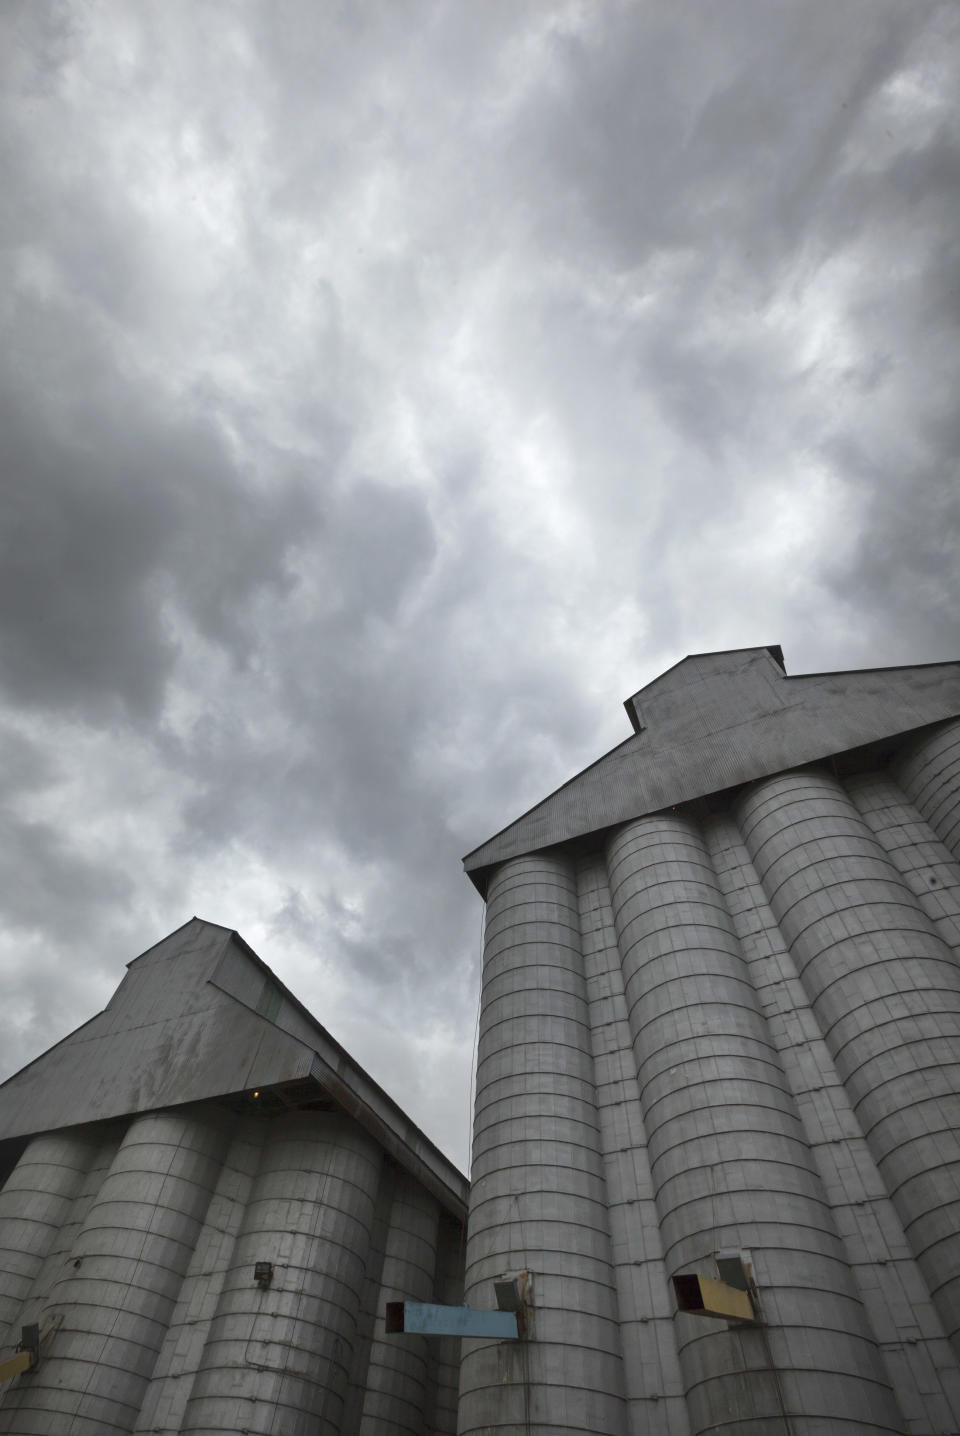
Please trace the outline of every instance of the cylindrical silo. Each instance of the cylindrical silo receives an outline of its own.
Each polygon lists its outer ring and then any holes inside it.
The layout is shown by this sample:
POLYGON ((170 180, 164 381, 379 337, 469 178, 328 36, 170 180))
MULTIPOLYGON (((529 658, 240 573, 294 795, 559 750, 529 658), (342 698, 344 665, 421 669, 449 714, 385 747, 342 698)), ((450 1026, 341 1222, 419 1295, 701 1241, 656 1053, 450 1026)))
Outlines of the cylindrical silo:
POLYGON ((856 1288, 860 1294, 889 1379, 910 1432, 924 1436, 960 1430, 960 1383, 955 1379, 956 1363, 899 1220, 850 1104, 850 1100, 809 1003, 794 962, 731 813, 715 811, 704 825, 704 833, 753 984, 799 1113, 856 1288))
POLYGON ((676 1340, 675 1311, 664 1261, 623 984, 623 975, 611 906, 606 866, 602 853, 582 857, 577 869, 581 933, 589 1009, 597 1106, 603 1154, 622 1347, 629 1433, 640 1429, 648 1436, 689 1436, 689 1420, 676 1340))
POLYGON ((381 1150, 358 1124, 341 1114, 295 1111, 272 1119, 241 1233, 236 1242, 182 1428, 184 1433, 256 1433, 260 1436, 338 1436, 381 1165, 381 1150), (257 1262, 270 1265, 259 1283, 255 1274, 257 1262))
POLYGON ((893 764, 893 775, 958 861, 960 861, 960 720, 955 719, 909 742, 893 764))
MULTIPOLYGON (((128 1123, 97 1124, 83 1129, 92 1142, 89 1164, 63 1222, 54 1235, 44 1260, 8 1336, 8 1355, 23 1324, 32 1323, 43 1325, 47 1317, 53 1314, 51 1303, 52 1294, 65 1275, 72 1271, 72 1252, 91 1206, 96 1199, 113 1163, 128 1123)), ((5 1388, 0 1387, 0 1408, 4 1402, 5 1388)), ((24 1379, 34 1384, 35 1375, 24 1379)))
POLYGON ((267 1124, 249 1113, 239 1121, 225 1153, 224 1160, 162 1346, 132 1436, 153 1436, 157 1433, 180 1433, 195 1374, 199 1369, 211 1325, 242 1224, 259 1161, 267 1124))
POLYGON ((409 1174, 402 1171, 397 1174, 385 1240, 385 1246, 360 1426, 361 1436, 425 1436, 424 1416, 428 1405, 428 1342, 426 1337, 405 1334, 385 1335, 384 1327, 386 1302, 406 1300, 428 1303, 434 1299, 439 1211, 437 1201, 409 1174))
POLYGON ((758 781, 739 800, 740 825, 778 923, 792 950, 804 987, 944 1324, 955 1346, 960 1338, 960 1098, 955 1081, 960 1038, 960 968, 840 784, 823 770, 806 769, 758 781))
POLYGON ((106 1430, 131 1431, 166 1330, 220 1164, 224 1140, 218 1124, 184 1109, 141 1116, 131 1124, 74 1244, 68 1273, 50 1293, 50 1308, 64 1319, 36 1375, 22 1378, 0 1412, 0 1429, 21 1436, 45 1436, 52 1431, 69 1430, 71 1436, 96 1436, 106 1430))
POLYGON ((870 771, 845 779, 844 787, 872 832, 942 939, 960 962, 960 865, 910 799, 887 772, 870 771))
POLYGON ((14 1345, 19 1338, 17 1319, 59 1230, 65 1224, 97 1147, 97 1135, 88 1128, 42 1135, 32 1139, 0 1192, 0 1350, 8 1343, 8 1330, 14 1345))
POLYGON ((500 1436, 549 1436, 588 1431, 600 1436, 626 1436, 617 1306, 594 1087, 589 1018, 581 950, 576 885, 569 863, 559 856, 540 854, 507 862, 495 872, 489 884, 475 1116, 473 1176, 467 1262, 467 1303, 480 1307, 494 1306, 494 1280, 510 1270, 533 1272, 534 1332, 525 1342, 463 1341, 459 1436, 496 1429, 500 1436))
POLYGON ((615 833, 608 847, 608 871, 655 1193, 668 1272, 713 1275, 718 1254, 747 1253, 761 1291, 764 1326, 732 1328, 691 1315, 677 1317, 691 1428, 698 1433, 822 1433, 828 1429, 873 1436, 903 1431, 901 1419, 854 1289, 818 1174, 739 947, 721 890, 697 824, 683 815, 664 814, 635 821, 615 833))

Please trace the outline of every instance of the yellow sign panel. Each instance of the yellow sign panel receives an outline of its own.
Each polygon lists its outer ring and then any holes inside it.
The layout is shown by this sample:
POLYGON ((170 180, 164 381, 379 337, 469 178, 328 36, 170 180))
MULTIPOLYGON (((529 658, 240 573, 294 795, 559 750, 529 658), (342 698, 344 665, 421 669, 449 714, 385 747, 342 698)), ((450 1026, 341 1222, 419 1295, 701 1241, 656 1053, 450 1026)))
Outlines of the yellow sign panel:
POLYGON ((687 1274, 672 1278, 680 1311, 728 1320, 756 1321, 756 1316, 748 1293, 719 1280, 696 1274, 687 1274))
POLYGON ((23 1351, 0 1363, 0 1383, 9 1380, 26 1370, 34 1363, 34 1353, 30 1351, 23 1351))

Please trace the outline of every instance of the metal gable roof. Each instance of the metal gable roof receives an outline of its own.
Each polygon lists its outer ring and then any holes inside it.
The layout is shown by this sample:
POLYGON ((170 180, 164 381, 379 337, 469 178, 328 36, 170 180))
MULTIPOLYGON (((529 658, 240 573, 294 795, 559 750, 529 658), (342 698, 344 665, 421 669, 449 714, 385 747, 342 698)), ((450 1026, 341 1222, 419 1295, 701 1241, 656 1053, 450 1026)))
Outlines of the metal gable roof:
POLYGON ((789 677, 783 667, 782 650, 774 646, 689 656, 627 700, 626 706, 637 732, 465 857, 464 867, 482 893, 489 870, 507 859, 578 838, 631 819, 956 716, 960 711, 960 662, 789 677))
POLYGON ((468 1187, 466 1179, 287 989, 234 931, 195 917, 132 962, 106 1009, 0 1085, 0 1141, 36 1133, 298 1082, 312 1083, 371 1132, 386 1150, 425 1184, 448 1209, 463 1217, 468 1187))

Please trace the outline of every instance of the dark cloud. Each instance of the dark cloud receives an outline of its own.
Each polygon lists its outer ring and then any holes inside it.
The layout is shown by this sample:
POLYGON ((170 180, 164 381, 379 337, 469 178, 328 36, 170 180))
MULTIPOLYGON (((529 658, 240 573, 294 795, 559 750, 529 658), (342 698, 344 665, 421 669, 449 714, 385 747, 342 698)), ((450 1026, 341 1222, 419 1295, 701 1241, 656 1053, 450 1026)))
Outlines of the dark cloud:
POLYGON ((154 402, 150 388, 117 368, 117 357, 68 311, 24 303, 11 355, 17 366, 0 395, 0 462, 5 479, 0 512, 0 682, 13 700, 101 711, 117 698, 137 715, 157 715, 178 650, 171 619, 180 608, 201 633, 243 659, 253 639, 244 620, 245 607, 266 587, 282 596, 292 586, 287 557, 307 544, 319 523, 322 487, 272 466, 261 475, 254 455, 241 464, 229 451, 216 414, 187 402, 171 411, 154 402))
POLYGON ((28 738, 6 723, 0 730, 0 803, 49 786, 55 779, 58 766, 53 756, 44 745, 28 738))
POLYGON ((97 454, 62 447, 53 435, 24 424, 22 415, 8 403, 0 420, 0 462, 6 479, 0 517, 0 648, 4 689, 14 701, 101 707, 114 694, 139 711, 155 709, 176 650, 162 630, 146 581, 152 576, 173 518, 163 494, 136 491, 135 481, 102 474, 97 454))
POLYGON ((932 17, 929 6, 907 13, 901 6, 857 0, 838 7, 824 3, 773 8, 759 0, 736 0, 720 9, 685 2, 670 9, 612 6, 603 25, 557 39, 550 84, 534 94, 526 117, 528 142, 537 163, 548 165, 555 181, 542 214, 569 226, 577 244, 592 230, 595 243, 606 243, 612 262, 631 269, 659 251, 685 250, 701 270, 732 260, 756 281, 801 250, 807 229, 816 227, 825 190, 865 104, 896 67, 905 49, 932 17))
POLYGON ((7 924, 33 932, 43 931, 52 942, 68 945, 73 931, 89 922, 91 913, 104 904, 117 904, 127 900, 132 890, 131 879, 109 866, 99 864, 69 846, 61 831, 47 823, 19 821, 7 812, 0 815, 2 828, 0 877, 4 885, 4 919, 7 924))

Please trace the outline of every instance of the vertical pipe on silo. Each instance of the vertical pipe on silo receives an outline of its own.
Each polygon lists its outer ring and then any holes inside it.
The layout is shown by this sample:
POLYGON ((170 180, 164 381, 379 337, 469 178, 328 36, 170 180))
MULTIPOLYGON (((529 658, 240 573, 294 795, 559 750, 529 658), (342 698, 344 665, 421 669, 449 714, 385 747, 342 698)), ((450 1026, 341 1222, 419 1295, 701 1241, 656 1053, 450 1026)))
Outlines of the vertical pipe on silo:
POLYGON ((960 1350, 960 1096, 956 1083, 956 1055, 960 1047, 960 969, 842 787, 825 772, 807 769, 763 780, 748 788, 738 802, 740 826, 827 1043, 950 1338, 960 1350))
POLYGON ((844 787, 860 814, 944 942, 960 961, 960 865, 901 788, 887 773, 872 771, 846 778, 844 787))
POLYGON ((677 1316, 682 1364, 693 1431, 740 1433, 901 1432, 901 1420, 863 1316, 788 1086, 754 991, 705 845, 695 824, 684 816, 662 815, 635 821, 614 835, 608 847, 608 870, 654 1186, 668 1271, 715 1274, 714 1259, 719 1251, 748 1251, 761 1292, 767 1329, 723 1328, 695 1316, 677 1316))
POLYGON ((70 1436, 93 1436, 109 1428, 131 1431, 164 1337, 220 1165, 224 1141, 218 1122, 181 1110, 141 1116, 130 1125, 73 1246, 70 1271, 51 1291, 50 1308, 64 1318, 39 1371, 10 1395, 12 1425, 0 1427, 24 1436, 62 1430, 70 1436))
POLYGON ((596 1094, 604 1164, 625 1376, 628 1430, 641 1429, 653 1436, 689 1436, 690 1427, 677 1347, 673 1308, 664 1262, 624 992, 622 970, 610 902, 606 866, 602 856, 591 855, 578 864, 580 923, 590 1018, 596 1094))
POLYGON ((97 1150, 98 1138, 88 1127, 40 1135, 32 1139, 0 1192, 0 1350, 8 1343, 8 1330, 14 1344, 19 1340, 19 1327, 12 1329, 61 1227, 67 1222, 72 1206, 97 1150))
POLYGON ((428 1404, 428 1345, 426 1337, 402 1334, 387 1336, 384 1331, 386 1302, 408 1300, 427 1303, 434 1298, 439 1210, 436 1200, 405 1170, 397 1174, 389 1219, 360 1427, 360 1436, 425 1436, 424 1414, 428 1404))
POLYGON ((349 1117, 295 1110, 272 1119, 240 1235, 236 1242, 182 1426, 183 1433, 246 1432, 266 1436, 339 1436, 381 1164, 381 1151, 373 1139, 349 1117), (261 1288, 253 1275, 257 1261, 272 1264, 272 1280, 261 1288))
POLYGON ((955 719, 907 743, 892 765, 892 775, 917 807, 956 859, 960 862, 960 719, 955 719))
POLYGON ((598 1436, 625 1436, 623 1378, 606 1197, 597 1116, 576 888, 570 865, 560 856, 540 854, 512 860, 496 871, 489 885, 475 1113, 473 1176, 467 1250, 466 1300, 475 1307, 493 1306, 493 1281, 510 1270, 533 1272, 534 1332, 525 1342, 463 1341, 459 1436, 497 1428, 501 1436, 591 1431, 598 1436))

